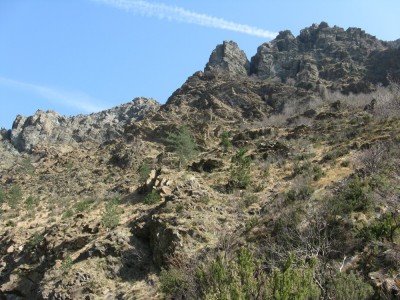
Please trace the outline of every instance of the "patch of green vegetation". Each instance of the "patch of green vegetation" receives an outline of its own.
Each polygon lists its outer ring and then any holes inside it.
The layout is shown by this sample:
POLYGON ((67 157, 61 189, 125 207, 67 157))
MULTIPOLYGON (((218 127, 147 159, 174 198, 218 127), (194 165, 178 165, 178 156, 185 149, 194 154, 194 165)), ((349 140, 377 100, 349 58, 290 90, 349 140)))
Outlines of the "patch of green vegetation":
POLYGON ((395 240, 396 235, 400 228, 400 215, 394 212, 392 213, 387 213, 383 215, 379 218, 375 220, 370 224, 364 227, 359 230, 358 235, 368 241, 383 241, 387 240, 393 243, 395 240))
POLYGON ((290 189, 284 194, 284 197, 285 201, 289 202, 302 201, 308 200, 314 192, 314 190, 312 186, 307 183, 305 183, 290 189))
POLYGON ((30 239, 26 244, 25 246, 25 250, 29 252, 31 251, 40 244, 44 237, 44 232, 35 232, 30 239))
POLYGON ((80 212, 80 213, 88 210, 95 201, 94 199, 86 199, 79 202, 78 202, 74 205, 76 212, 80 212))
POLYGON ((16 225, 16 223, 14 221, 10 220, 8 220, 5 224, 6 227, 15 227, 16 225))
POLYGON ((162 269, 159 276, 161 290, 164 294, 169 295, 173 295, 181 291, 184 291, 188 286, 188 279, 186 275, 180 269, 173 267, 172 267, 167 270, 166 269, 162 269))
POLYGON ((250 218, 246 221, 245 226, 245 231, 249 231, 255 227, 258 223, 259 222, 258 217, 254 216, 250 218))
POLYGON ((328 284, 327 292, 328 296, 328 299, 347 300, 366 299, 370 299, 374 294, 372 286, 364 282, 360 276, 354 273, 348 273, 350 274, 342 273, 338 273, 328 284))
POLYGON ((343 167, 349 167, 350 163, 350 161, 346 160, 344 161, 342 161, 340 165, 343 167))
POLYGON ((347 149, 338 149, 330 151, 323 156, 322 160, 325 161, 333 161, 340 157, 341 157, 348 154, 349 152, 349 150, 347 149))
POLYGON ((28 157, 22 160, 19 167, 19 171, 23 172, 27 174, 32 175, 34 174, 35 168, 32 164, 31 159, 28 157))
POLYGON ((229 260, 221 255, 207 264, 202 266, 197 273, 198 291, 201 295, 200 299, 254 299, 257 297, 260 299, 275 299, 282 300, 297 299, 301 300, 312 299, 318 299, 321 292, 314 279, 316 264, 315 260, 305 263, 290 256, 281 269, 273 269, 271 273, 262 272, 262 262, 254 258, 252 253, 247 248, 241 248, 237 253, 235 258, 229 260))
POLYGON ((228 183, 229 187, 233 188, 246 189, 251 182, 250 170, 251 162, 251 158, 246 155, 247 149, 241 148, 232 158, 232 162, 230 174, 230 178, 228 183))
POLYGON ((62 218, 63 219, 67 219, 73 216, 74 215, 74 211, 72 209, 68 209, 63 213, 62 218))
POLYGON ((146 181, 150 174, 151 170, 151 166, 149 162, 145 160, 145 161, 141 162, 143 163, 139 166, 138 172, 139 176, 139 180, 142 182, 146 181))
POLYGON ((322 169, 318 164, 314 164, 309 161, 304 161, 306 162, 302 163, 295 162, 292 174, 293 178, 299 175, 303 175, 311 177, 314 181, 318 181, 320 179, 324 176, 325 176, 325 172, 322 169))
POLYGON ((13 209, 17 208, 17 207, 21 201, 23 195, 21 187, 19 185, 15 185, 10 189, 8 197, 8 202, 9 206, 13 209))
POLYGON ((230 133, 226 131, 223 131, 221 135, 221 145, 222 145, 225 152, 227 152, 230 147, 232 147, 232 143, 230 139, 230 133))
POLYGON ((331 210, 334 215, 348 215, 353 212, 362 211, 367 211, 372 205, 372 201, 370 191, 370 186, 363 181, 357 177, 349 179, 344 186, 339 194, 331 199, 331 210))
POLYGON ((27 197, 24 203, 24 206, 30 216, 34 216, 39 203, 38 199, 32 197, 32 196, 28 196, 30 197, 27 197))
POLYGON ((105 210, 103 212, 102 217, 102 221, 103 225, 109 229, 112 229, 119 225, 120 220, 120 216, 122 212, 122 210, 118 205, 120 199, 117 197, 108 200, 105 206, 105 210))
POLYGON ((72 258, 70 254, 67 254, 63 260, 62 259, 61 266, 61 270, 65 273, 67 272, 72 268, 73 262, 72 258))
POLYGON ((249 194, 245 195, 242 199, 242 203, 244 208, 248 208, 249 207, 253 204, 257 202, 258 202, 258 197, 256 195, 252 194, 249 194))
POLYGON ((181 213, 185 210, 185 205, 181 203, 179 203, 175 208, 176 213, 180 214, 181 213))
POLYGON ((144 200, 144 204, 151 205, 159 203, 161 201, 161 197, 159 193, 157 191, 153 190, 145 196, 144 200))
POLYGON ((167 145, 172 148, 173 151, 176 152, 179 158, 179 169, 189 160, 190 160, 196 156, 198 152, 197 149, 198 148, 194 140, 191 132, 188 127, 182 126, 175 132, 169 132, 166 141, 167 145))
POLYGON ((7 195, 3 188, 3 187, 0 186, 0 207, 1 205, 1 204, 5 202, 7 198, 7 195))

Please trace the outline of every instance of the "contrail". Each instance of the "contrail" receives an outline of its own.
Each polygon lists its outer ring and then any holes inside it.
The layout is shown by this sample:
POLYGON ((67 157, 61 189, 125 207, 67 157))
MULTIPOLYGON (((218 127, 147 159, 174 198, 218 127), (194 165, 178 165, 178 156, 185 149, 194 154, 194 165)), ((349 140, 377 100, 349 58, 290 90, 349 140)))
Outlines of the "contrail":
POLYGON ((63 91, 45 86, 28 83, 14 80, 2 77, 0 77, 0 85, 4 85, 16 88, 16 89, 25 90, 36 94, 54 103, 65 106, 77 109, 87 113, 97 112, 106 109, 106 107, 102 105, 97 104, 98 100, 80 92, 63 91))
POLYGON ((215 17, 190 11, 179 7, 166 5, 162 3, 152 3, 141 0, 92 0, 92 1, 104 3, 111 6, 128 11, 129 12, 139 13, 145 16, 154 17, 161 19, 166 19, 170 21, 175 21, 200 25, 201 26, 223 29, 260 37, 274 39, 277 35, 277 33, 272 32, 259 28, 243 24, 240 24, 215 17))

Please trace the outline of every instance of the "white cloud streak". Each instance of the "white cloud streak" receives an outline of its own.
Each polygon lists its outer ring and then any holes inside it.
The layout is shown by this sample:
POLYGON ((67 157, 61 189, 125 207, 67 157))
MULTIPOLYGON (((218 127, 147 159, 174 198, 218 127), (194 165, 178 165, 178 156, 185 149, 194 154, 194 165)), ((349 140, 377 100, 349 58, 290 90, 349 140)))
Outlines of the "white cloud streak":
POLYGON ((255 36, 272 39, 276 37, 277 33, 272 32, 259 28, 243 24, 236 23, 208 15, 194 12, 181 8, 182 7, 171 6, 161 3, 152 3, 141 0, 93 0, 91 1, 100 2, 129 12, 138 13, 150 17, 155 17, 161 19, 166 19, 170 21, 175 21, 209 27, 233 31, 255 36))
POLYGON ((67 107, 77 109, 83 112, 87 113, 98 112, 107 108, 101 104, 95 103, 99 101, 83 93, 79 92, 64 91, 45 86, 28 83, 14 80, 2 77, 0 77, 0 85, 3 85, 30 92, 40 96, 44 98, 53 103, 67 107))

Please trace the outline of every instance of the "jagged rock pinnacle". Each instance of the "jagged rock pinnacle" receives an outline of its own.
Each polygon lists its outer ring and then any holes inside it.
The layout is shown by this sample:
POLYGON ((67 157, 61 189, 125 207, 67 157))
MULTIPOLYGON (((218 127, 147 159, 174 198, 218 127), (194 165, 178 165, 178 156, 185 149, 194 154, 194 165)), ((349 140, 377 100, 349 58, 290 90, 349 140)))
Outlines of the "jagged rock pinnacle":
POLYGON ((250 68, 250 64, 244 51, 240 49, 236 43, 232 41, 224 41, 223 44, 218 45, 213 51, 210 56, 209 62, 207 64, 204 71, 220 71, 227 72, 232 75, 245 76, 249 75, 250 68))

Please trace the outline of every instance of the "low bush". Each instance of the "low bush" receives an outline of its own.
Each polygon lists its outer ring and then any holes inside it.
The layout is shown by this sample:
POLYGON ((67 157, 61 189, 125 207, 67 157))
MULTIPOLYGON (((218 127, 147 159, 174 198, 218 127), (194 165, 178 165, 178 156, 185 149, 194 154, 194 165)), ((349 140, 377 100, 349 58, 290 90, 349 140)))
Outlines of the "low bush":
POLYGON ((221 138, 221 145, 223 146, 225 153, 231 146, 232 148, 232 143, 230 139, 230 135, 229 132, 225 131, 223 133, 222 131, 221 138))
POLYGON ((373 290, 372 286, 364 282, 360 276, 354 273, 348 273, 350 274, 342 273, 338 273, 328 284, 327 293, 328 295, 328 299, 344 300, 348 300, 369 299, 373 296, 373 290))
POLYGON ((8 203, 10 207, 14 209, 18 206, 22 199, 23 194, 20 186, 19 185, 15 185, 10 189, 8 197, 8 203))
POLYGON ((331 198, 331 209, 333 214, 342 216, 347 215, 353 212, 360 211, 367 211, 372 205, 372 201, 370 191, 370 187, 362 181, 357 177, 347 181, 341 192, 335 197, 331 198))
POLYGON ((176 294, 185 290, 188 286, 188 279, 186 275, 181 270, 174 267, 169 268, 171 269, 165 270, 167 269, 162 269, 162 270, 159 277, 160 283, 160 288, 163 293, 168 296, 172 295, 176 295, 176 294))
POLYGON ((313 187, 306 183, 304 183, 297 187, 295 187, 289 190, 284 194, 284 198, 286 202, 303 201, 307 200, 310 198, 314 191, 313 187))
POLYGON ((312 260, 308 263, 301 262, 290 256, 281 268, 272 270, 271 272, 265 272, 263 268, 262 262, 254 258, 252 253, 248 249, 242 248, 236 252, 236 257, 230 260, 220 255, 208 264, 201 267, 197 273, 198 289, 201 295, 200 299, 273 299, 284 300, 295 299, 303 300, 310 299, 318 299, 321 291, 313 279, 315 272, 316 261, 312 260))
POLYGON ((251 158, 246 155, 247 151, 246 149, 242 148, 232 157, 232 162, 229 183, 228 181, 228 186, 233 188, 246 189, 251 182, 250 169, 251 162, 251 158))
POLYGON ((138 172, 139 176, 139 180, 142 182, 146 181, 149 176, 149 175, 151 171, 151 166, 149 162, 147 161, 143 161, 143 162, 139 167, 138 172))
POLYGON ((160 202, 161 201, 161 197, 160 195, 157 191, 153 190, 151 192, 146 195, 144 199, 144 203, 148 205, 152 205, 160 202))
POLYGON ((375 220, 369 225, 364 227, 359 230, 358 235, 359 236, 369 241, 374 240, 384 241, 387 240, 391 242, 394 242, 396 234, 400 228, 400 216, 395 213, 387 213, 375 220))
POLYGON ((119 198, 113 198, 108 200, 105 206, 105 210, 103 212, 102 217, 102 221, 103 225, 109 229, 112 229, 118 226, 120 220, 120 216, 122 212, 120 208, 118 206, 119 198))

